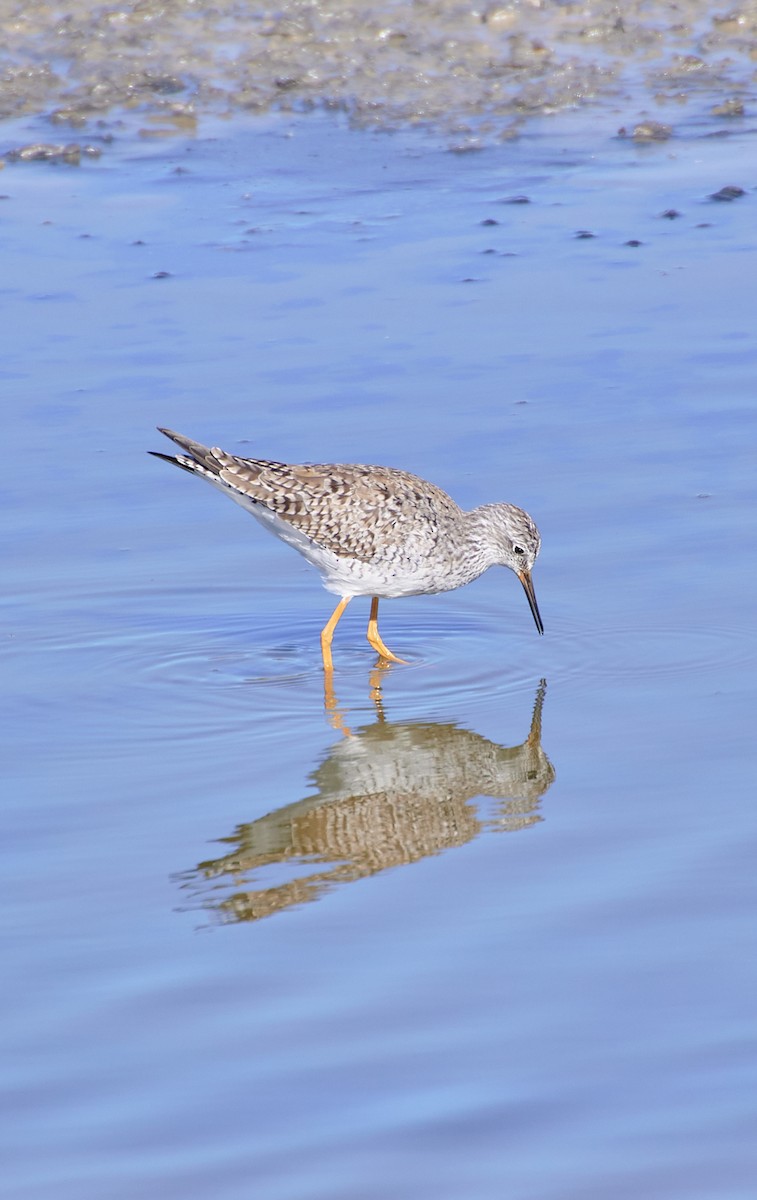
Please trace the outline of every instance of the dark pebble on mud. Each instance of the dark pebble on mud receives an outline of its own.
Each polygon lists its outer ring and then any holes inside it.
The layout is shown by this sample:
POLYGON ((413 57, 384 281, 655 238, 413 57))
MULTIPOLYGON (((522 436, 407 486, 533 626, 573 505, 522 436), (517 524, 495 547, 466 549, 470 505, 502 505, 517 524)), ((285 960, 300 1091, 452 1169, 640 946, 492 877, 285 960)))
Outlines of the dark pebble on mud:
POLYGON ((732 201, 747 194, 743 188, 736 186, 725 186, 718 191, 711 194, 709 198, 715 201, 726 202, 732 201))

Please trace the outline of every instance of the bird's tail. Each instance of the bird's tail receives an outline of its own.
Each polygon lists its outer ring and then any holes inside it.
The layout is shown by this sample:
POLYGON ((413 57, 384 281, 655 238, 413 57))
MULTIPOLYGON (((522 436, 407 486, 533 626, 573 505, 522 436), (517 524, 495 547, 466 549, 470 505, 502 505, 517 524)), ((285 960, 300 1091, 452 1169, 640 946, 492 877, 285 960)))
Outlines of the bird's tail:
POLYGON ((191 473, 201 474, 206 472, 213 476, 219 476, 221 467, 212 450, 204 445, 176 432, 166 428, 158 427, 161 432, 178 446, 187 452, 188 457, 167 455, 159 452, 147 452, 154 456, 171 463, 191 473))

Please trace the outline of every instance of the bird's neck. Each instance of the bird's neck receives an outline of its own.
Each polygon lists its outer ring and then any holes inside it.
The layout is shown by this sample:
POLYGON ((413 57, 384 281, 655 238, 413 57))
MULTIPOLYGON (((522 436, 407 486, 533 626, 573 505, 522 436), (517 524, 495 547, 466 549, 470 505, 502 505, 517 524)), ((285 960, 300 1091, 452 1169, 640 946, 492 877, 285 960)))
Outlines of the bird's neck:
POLYGON ((459 528, 460 550, 450 571, 455 581, 450 583, 450 587, 460 587, 474 580, 498 561, 491 535, 491 527, 484 508, 477 508, 463 513, 463 520, 459 528))

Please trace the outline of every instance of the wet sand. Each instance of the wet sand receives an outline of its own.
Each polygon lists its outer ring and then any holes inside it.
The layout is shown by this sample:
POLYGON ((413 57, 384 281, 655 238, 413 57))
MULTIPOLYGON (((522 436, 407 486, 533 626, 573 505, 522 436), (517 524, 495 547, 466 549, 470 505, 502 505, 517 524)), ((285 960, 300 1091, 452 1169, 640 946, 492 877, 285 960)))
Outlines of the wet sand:
POLYGON ((189 131, 202 114, 322 108, 346 111, 355 122, 385 129, 421 124, 442 132, 462 149, 516 135, 528 118, 603 102, 626 108, 626 120, 635 126, 652 106, 662 123, 674 126, 693 113, 709 112, 725 120, 740 116, 754 93, 757 3, 728 10, 703 2, 622 5, 596 0, 590 5, 522 0, 507 4, 416 3, 285 3, 276 7, 234 3, 203 6, 147 0, 94 9, 83 0, 72 0, 63 8, 54 4, 17 5, 3 20, 0 118, 40 112, 70 141, 71 129, 111 135, 130 114, 146 122, 145 131, 155 134, 157 117, 165 130, 189 131))

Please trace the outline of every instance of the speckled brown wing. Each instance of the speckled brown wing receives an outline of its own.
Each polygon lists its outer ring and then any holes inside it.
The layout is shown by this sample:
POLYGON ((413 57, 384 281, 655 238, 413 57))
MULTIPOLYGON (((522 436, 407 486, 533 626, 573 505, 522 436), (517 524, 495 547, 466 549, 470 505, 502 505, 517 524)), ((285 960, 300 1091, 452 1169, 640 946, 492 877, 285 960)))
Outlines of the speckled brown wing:
POLYGON ((270 461, 240 458, 213 447, 212 453, 221 481, 269 509, 318 545, 340 556, 367 562, 383 557, 386 547, 420 532, 434 540, 442 518, 459 516, 460 509, 445 492, 413 475, 396 469, 355 464, 321 464, 289 465, 270 461))

